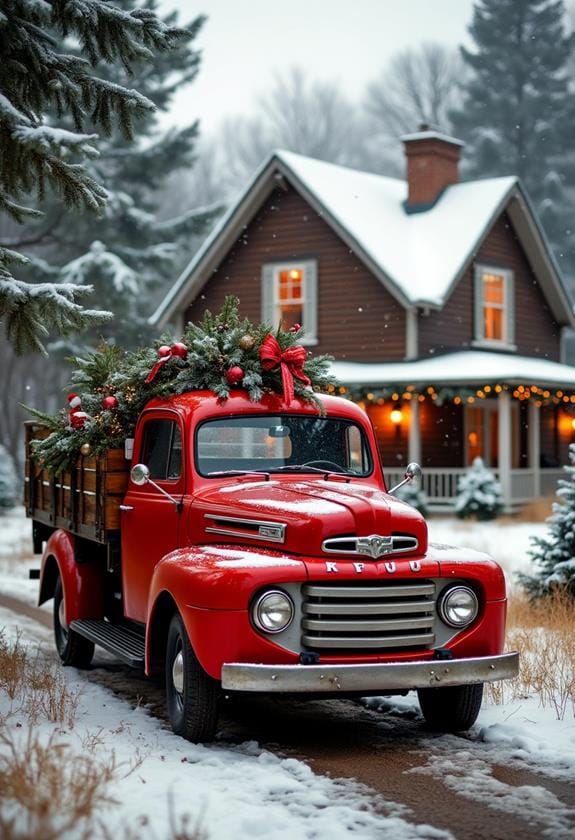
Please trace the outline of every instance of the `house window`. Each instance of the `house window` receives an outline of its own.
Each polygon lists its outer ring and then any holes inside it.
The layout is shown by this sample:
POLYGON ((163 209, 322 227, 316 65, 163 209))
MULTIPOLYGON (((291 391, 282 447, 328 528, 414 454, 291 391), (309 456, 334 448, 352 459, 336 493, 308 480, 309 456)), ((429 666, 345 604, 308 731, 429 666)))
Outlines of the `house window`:
POLYGON ((511 347, 513 343, 513 273, 509 270, 483 265, 477 265, 475 273, 475 342, 487 346, 500 346, 511 347))
POLYGON ((262 320, 275 328, 280 324, 282 329, 288 330, 296 324, 302 325, 305 332, 302 344, 317 344, 317 264, 315 260, 303 260, 294 262, 264 264, 262 268, 262 320))

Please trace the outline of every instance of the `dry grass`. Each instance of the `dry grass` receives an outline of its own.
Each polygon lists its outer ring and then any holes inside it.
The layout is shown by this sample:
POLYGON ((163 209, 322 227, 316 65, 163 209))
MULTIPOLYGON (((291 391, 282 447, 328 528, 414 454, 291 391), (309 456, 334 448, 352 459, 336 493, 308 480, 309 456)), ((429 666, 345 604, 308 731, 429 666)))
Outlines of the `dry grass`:
POLYGON ((554 708, 558 720, 563 720, 567 712, 575 715, 575 602, 567 593, 558 590, 552 597, 532 602, 522 593, 512 594, 508 616, 507 648, 520 651, 520 672, 517 680, 491 684, 487 690, 493 702, 501 703, 519 699, 535 694, 539 695, 542 706, 554 708))
POLYGON ((59 840, 67 835, 83 840, 93 837, 96 818, 99 809, 115 803, 107 794, 108 786, 114 775, 115 767, 113 757, 104 764, 94 760, 93 756, 74 753, 69 746, 59 743, 54 734, 44 744, 32 728, 22 740, 0 734, 0 836, 5 840, 30 840, 37 837, 43 840, 59 840))
MULTIPOLYGON (((0 839, 6 840, 157 840, 147 817, 143 816, 132 825, 111 831, 102 818, 121 804, 109 794, 113 783, 133 773, 144 760, 136 748, 129 763, 118 765, 113 754, 106 750, 106 732, 102 729, 82 734, 80 751, 62 740, 62 726, 73 728, 81 692, 69 689, 62 669, 46 660, 40 649, 30 650, 18 638, 10 643, 0 631, 0 700, 5 695, 0 721, 0 839), (41 732, 39 724, 47 721, 57 725, 49 736, 41 732), (105 759, 97 758, 104 752, 105 759)), ((173 802, 169 802, 169 827, 164 837, 174 840, 206 840, 207 834, 186 815, 176 817, 173 802)), ((115 734, 123 732, 126 724, 120 723, 115 734)))
POLYGON ((553 494, 552 496, 542 497, 535 499, 521 507, 519 511, 512 517, 512 521, 518 522, 544 522, 552 513, 552 504, 557 501, 557 497, 553 494))
POLYGON ((0 633, 0 691, 4 691, 11 700, 9 715, 17 711, 25 715, 32 725, 40 719, 73 727, 80 695, 79 691, 69 689, 62 670, 46 662, 39 649, 32 655, 21 643, 18 637, 14 643, 8 643, 3 633, 0 633))

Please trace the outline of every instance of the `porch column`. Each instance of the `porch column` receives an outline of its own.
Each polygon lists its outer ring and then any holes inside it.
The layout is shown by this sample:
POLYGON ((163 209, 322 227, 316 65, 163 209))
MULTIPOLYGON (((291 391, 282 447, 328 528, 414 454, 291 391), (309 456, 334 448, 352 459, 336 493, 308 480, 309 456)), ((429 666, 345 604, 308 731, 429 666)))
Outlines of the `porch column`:
POLYGON ((535 499, 541 495, 540 454, 540 409, 536 406, 534 401, 530 400, 528 404, 528 467, 533 473, 533 494, 535 499))
POLYGON ((508 391, 502 390, 498 396, 498 461, 499 479, 501 486, 503 499, 504 509, 509 510, 511 503, 511 456, 512 452, 511 405, 511 397, 508 391))
POLYGON ((419 402, 416 396, 410 403, 410 417, 408 441, 408 458, 409 462, 414 462, 421 463, 421 448, 420 419, 419 402))

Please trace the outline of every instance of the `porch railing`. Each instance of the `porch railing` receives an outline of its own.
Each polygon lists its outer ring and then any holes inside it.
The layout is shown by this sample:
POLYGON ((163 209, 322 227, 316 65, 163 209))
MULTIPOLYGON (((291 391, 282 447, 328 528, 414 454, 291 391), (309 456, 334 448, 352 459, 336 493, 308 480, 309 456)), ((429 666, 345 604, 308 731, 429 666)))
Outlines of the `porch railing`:
MULTIPOLYGON (((541 496, 549 496, 555 494, 558 479, 565 475, 565 471, 560 468, 543 468, 538 471, 539 475, 539 492, 537 492, 537 472, 532 469, 516 469, 511 471, 511 504, 516 505, 525 503, 541 496)), ((424 467, 422 475, 422 488, 428 497, 431 505, 451 507, 457 495, 457 487, 459 479, 468 470, 464 468, 430 468, 424 467)), ((387 486, 391 488, 402 480, 404 476, 404 469, 395 467, 384 467, 387 486)), ((493 473, 499 479, 499 471, 494 468, 493 473)))

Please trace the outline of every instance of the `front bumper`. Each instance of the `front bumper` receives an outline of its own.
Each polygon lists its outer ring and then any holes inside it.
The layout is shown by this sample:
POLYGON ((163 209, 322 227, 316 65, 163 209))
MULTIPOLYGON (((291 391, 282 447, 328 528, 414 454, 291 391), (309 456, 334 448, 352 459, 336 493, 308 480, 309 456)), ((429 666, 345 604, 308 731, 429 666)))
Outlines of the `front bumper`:
POLYGON ((518 675, 519 657, 518 651, 496 656, 446 660, 427 660, 423 662, 400 662, 352 665, 275 665, 242 663, 225 663, 222 668, 222 688, 226 690, 261 692, 291 693, 388 692, 413 690, 419 688, 442 687, 489 682, 512 678, 518 675))

